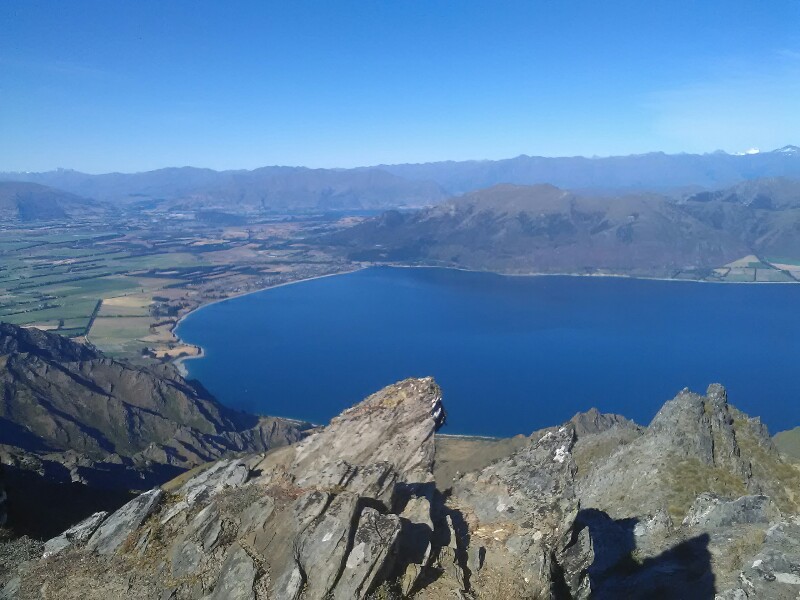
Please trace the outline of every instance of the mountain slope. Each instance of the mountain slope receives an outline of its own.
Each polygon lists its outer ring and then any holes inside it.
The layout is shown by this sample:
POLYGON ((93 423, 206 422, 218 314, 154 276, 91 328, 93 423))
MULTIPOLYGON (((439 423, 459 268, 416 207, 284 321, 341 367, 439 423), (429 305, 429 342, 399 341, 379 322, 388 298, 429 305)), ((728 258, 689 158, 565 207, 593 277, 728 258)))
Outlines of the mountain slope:
POLYGON ((62 221, 79 217, 100 216, 109 209, 100 203, 57 189, 39 184, 0 180, 0 219, 9 220, 17 220, 25 222, 58 220, 62 221))
POLYGON ((800 258, 800 180, 783 178, 768 178, 740 183, 733 187, 711 192, 703 192, 689 196, 680 204, 688 213, 717 230, 731 233, 751 248, 752 253, 770 258, 800 258))
POLYGON ((672 202, 655 195, 631 195, 606 198, 580 196, 548 185, 528 186, 500 185, 453 199, 431 209, 413 213, 389 213, 329 237, 325 241, 340 247, 355 260, 412 262, 514 273, 547 272, 591 273, 604 272, 669 276, 688 267, 707 269, 722 265, 747 254, 748 246, 726 231, 702 222, 672 202))
MULTIPOLYGON (((30 453, 56 460, 58 456, 70 468, 73 481, 101 477, 103 469, 95 469, 98 463, 109 469, 116 464, 122 472, 138 472, 138 477, 163 478, 165 470, 173 473, 232 452, 261 450, 301 438, 301 426, 282 420, 250 416, 223 407, 206 393, 186 382, 168 366, 146 368, 106 358, 93 348, 75 343, 56 334, 0 323, 0 443, 10 455, 30 453), (77 461, 69 456, 83 457, 77 461)), ((97 484, 114 487, 113 480, 97 484)))

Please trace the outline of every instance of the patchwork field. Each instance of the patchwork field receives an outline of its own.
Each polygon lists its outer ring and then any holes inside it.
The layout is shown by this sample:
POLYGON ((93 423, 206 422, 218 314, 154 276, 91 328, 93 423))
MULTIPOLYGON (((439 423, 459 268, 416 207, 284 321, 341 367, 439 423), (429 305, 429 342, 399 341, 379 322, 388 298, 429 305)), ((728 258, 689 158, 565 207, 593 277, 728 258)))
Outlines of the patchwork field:
POLYGON ((0 321, 40 328, 88 341, 109 354, 129 358, 167 360, 196 354, 198 349, 179 343, 171 331, 181 315, 206 302, 288 281, 343 270, 348 265, 316 250, 311 250, 298 243, 309 231, 341 226, 331 221, 284 221, 248 224, 246 228, 216 227, 195 221, 146 220, 138 223, 127 221, 114 224, 48 225, 40 227, 0 225, 0 321))

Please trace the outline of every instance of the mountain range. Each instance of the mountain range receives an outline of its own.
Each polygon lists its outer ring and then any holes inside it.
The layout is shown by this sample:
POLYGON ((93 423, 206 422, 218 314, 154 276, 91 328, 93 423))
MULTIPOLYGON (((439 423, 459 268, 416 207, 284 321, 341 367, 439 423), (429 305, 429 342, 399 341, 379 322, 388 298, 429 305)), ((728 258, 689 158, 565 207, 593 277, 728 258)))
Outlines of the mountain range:
POLYGON ((577 194, 551 185, 524 186, 504 184, 458 196, 429 209, 410 212, 391 211, 323 239, 354 260, 447 266, 512 273, 605 273, 670 276, 684 270, 708 271, 749 255, 800 258, 800 182, 782 177, 744 182, 721 191, 690 194, 678 199, 651 193, 632 193, 607 196, 577 194))
POLYGON ((435 182, 409 180, 379 169, 350 170, 310 169, 299 167, 266 167, 249 171, 219 171, 185 167, 130 174, 116 173, 92 175, 69 170, 60 170, 42 173, 0 173, 0 181, 17 181, 37 183, 119 206, 157 207, 172 211, 212 209, 243 213, 318 210, 326 211, 424 206, 443 200, 449 194, 435 182))
POLYGON ((211 209, 244 213, 320 210, 373 210, 434 205, 449 197, 500 184, 532 185, 545 183, 568 189, 594 193, 649 191, 677 193, 688 190, 718 189, 749 180, 768 177, 800 177, 800 147, 786 146, 775 151, 734 156, 723 152, 707 154, 667 154, 656 152, 646 154, 597 158, 520 156, 512 159, 388 165, 347 169, 316 169, 272 166, 249 170, 217 171, 193 167, 167 168, 141 173, 88 174, 66 169, 44 172, 0 172, 0 181, 38 183, 84 197, 117 204, 180 210, 211 209))
POLYGON ((720 151, 707 154, 668 154, 656 152, 635 155, 603 157, 543 157, 522 155, 511 159, 471 161, 450 161, 415 164, 382 165, 378 167, 399 176, 414 180, 434 180, 452 194, 459 194, 503 183, 526 185, 544 183, 575 190, 608 191, 670 191, 688 187, 717 188, 729 186, 741 181, 766 177, 800 177, 800 147, 788 145, 774 151, 749 154, 730 154, 720 151))

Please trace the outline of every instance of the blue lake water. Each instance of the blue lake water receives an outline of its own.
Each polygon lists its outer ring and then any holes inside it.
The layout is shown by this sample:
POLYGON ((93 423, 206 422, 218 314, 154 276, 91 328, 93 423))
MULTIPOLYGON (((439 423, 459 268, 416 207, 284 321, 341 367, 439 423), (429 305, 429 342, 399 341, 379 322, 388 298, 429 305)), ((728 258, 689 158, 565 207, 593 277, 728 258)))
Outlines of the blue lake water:
POLYGON ((703 392, 710 382, 721 382, 728 388, 730 401, 750 414, 761 416, 772 432, 800 425, 800 285, 740 285, 576 277, 513 277, 439 269, 378 268, 276 288, 214 304, 189 315, 177 329, 181 338, 205 348, 205 357, 186 362, 191 377, 197 378, 224 404, 251 412, 291 417, 322 423, 376 390, 405 377, 433 375, 442 387, 449 416, 446 433, 511 435, 561 423, 579 411, 595 406, 602 411, 619 413, 646 425, 663 403, 684 387, 703 392))

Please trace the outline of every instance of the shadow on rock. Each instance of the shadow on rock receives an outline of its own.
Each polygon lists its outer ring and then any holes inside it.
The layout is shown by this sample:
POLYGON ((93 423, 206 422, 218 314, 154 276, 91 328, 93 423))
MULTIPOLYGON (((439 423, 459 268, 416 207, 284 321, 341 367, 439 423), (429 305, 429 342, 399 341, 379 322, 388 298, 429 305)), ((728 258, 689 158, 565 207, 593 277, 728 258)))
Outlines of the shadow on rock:
POLYGON ((588 571, 592 599, 599 600, 617 598, 640 599, 661 599, 712 600, 715 596, 715 578, 712 570, 709 546, 709 535, 705 533, 683 541, 656 556, 641 558, 637 556, 636 529, 638 518, 614 520, 604 512, 594 509, 585 509, 578 514, 572 543, 577 547, 588 531, 594 559, 588 571))

